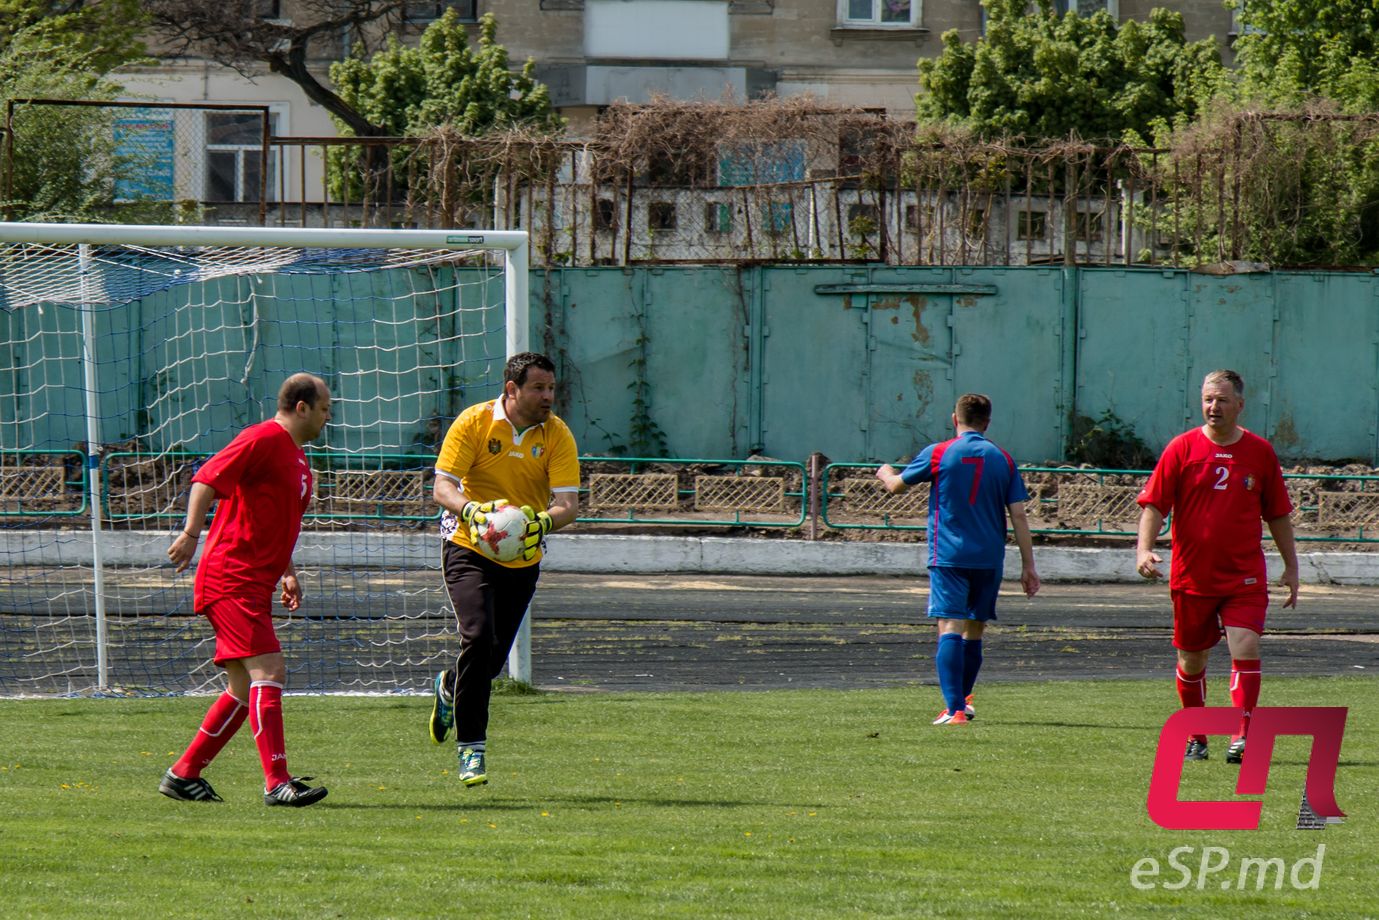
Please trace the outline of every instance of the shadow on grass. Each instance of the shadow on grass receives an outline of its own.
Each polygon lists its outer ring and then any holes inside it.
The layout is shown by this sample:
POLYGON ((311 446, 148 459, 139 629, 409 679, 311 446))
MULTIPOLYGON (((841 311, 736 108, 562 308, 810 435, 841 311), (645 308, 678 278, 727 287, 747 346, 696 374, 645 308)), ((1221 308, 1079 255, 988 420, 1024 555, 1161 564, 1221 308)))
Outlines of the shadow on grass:
POLYGON ((1128 731, 1133 732, 1158 732, 1162 730, 1162 725, 1130 725, 1103 723, 1086 723, 1063 721, 1043 721, 1015 720, 1005 721, 994 718, 982 718, 979 723, 987 725, 997 725, 1017 728, 1024 727, 1063 728, 1128 731))
POLYGON ((710 809, 733 808, 789 808, 806 810, 823 808, 821 804, 804 804, 793 802, 744 801, 740 800, 630 797, 590 795, 546 795, 524 799, 490 798, 477 791, 463 790, 469 794, 454 802, 424 804, 415 802, 390 804, 330 801, 331 808, 359 810, 407 810, 459 812, 476 810, 528 812, 535 808, 548 808, 552 806, 582 807, 637 806, 652 808, 699 808, 710 809))

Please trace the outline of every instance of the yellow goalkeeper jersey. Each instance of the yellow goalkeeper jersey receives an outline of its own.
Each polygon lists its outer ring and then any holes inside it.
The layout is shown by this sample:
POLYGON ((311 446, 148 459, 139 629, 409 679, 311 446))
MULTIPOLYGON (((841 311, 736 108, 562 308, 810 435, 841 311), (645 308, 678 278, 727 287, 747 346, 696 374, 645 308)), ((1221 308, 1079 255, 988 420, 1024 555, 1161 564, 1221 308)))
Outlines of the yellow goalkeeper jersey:
MULTIPOLYGON (((518 433, 504 414, 501 398, 467 407, 450 426, 436 462, 435 473, 457 481, 468 500, 483 502, 504 499, 515 505, 529 505, 536 511, 547 510, 554 492, 578 491, 580 474, 576 443, 567 425, 553 413, 546 421, 518 433)), ((448 511, 442 515, 442 534, 457 545, 473 549, 467 527, 459 526, 448 511)), ((540 553, 533 559, 504 563, 511 567, 526 567, 541 561, 540 553)))

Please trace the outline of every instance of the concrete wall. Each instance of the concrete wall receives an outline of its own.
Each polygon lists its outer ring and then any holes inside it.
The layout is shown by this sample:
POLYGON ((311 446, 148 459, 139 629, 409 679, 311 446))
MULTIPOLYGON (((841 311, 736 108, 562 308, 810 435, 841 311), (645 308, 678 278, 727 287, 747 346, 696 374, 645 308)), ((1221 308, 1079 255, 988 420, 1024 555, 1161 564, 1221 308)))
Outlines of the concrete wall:
MULTIPOLYGON (((573 268, 531 274, 531 343, 556 358, 563 390, 560 410, 585 453, 737 460, 755 454, 796 462, 819 450, 835 461, 899 460, 948 435, 951 406, 963 391, 987 392, 995 402, 992 436, 1024 463, 1063 458, 1071 416, 1112 412, 1154 449, 1199 420, 1198 393, 1204 373, 1227 366, 1243 373, 1247 384, 1244 424, 1272 440, 1286 460, 1375 461, 1379 454, 1379 278, 1367 274, 1280 272, 1217 277, 1175 270, 1091 268, 923 268, 836 265, 820 266, 573 268)), ((174 348, 169 297, 188 297, 184 288, 97 316, 106 443, 154 429, 191 449, 214 449, 227 432, 257 417, 284 372, 304 367, 337 377, 342 409, 330 443, 345 448, 371 443, 407 453, 426 441, 427 422, 497 392, 494 383, 459 384, 477 363, 469 351, 434 353, 425 308, 401 317, 383 279, 355 294, 320 278, 290 281, 281 302, 263 301, 263 324, 236 321, 246 300, 237 289, 204 289, 200 309, 227 311, 194 340, 225 384, 171 389, 159 355, 174 348), (383 353, 409 356, 418 371, 370 372, 364 366, 383 353), (231 399, 248 385, 256 400, 231 399), (168 406, 164 390, 189 403, 168 406), (382 340, 374 326, 396 330, 382 340)), ((0 309, 0 425, 5 447, 64 451, 85 438, 78 324, 73 310, 0 309)), ((501 355, 501 328, 485 323, 482 354, 501 355)))

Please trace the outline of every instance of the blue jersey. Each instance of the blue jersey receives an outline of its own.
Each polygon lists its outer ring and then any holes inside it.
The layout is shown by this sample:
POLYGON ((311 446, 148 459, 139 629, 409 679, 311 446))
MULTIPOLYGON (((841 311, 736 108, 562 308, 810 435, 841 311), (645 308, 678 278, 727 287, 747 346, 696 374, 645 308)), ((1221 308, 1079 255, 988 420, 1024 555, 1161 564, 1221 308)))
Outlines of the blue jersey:
POLYGON ((929 566, 1002 570, 1007 529, 1007 505, 1028 500, 1028 495, 1014 460, 1004 451, 979 432, 969 430, 956 438, 926 447, 899 475, 909 485, 931 482, 928 518, 929 566))

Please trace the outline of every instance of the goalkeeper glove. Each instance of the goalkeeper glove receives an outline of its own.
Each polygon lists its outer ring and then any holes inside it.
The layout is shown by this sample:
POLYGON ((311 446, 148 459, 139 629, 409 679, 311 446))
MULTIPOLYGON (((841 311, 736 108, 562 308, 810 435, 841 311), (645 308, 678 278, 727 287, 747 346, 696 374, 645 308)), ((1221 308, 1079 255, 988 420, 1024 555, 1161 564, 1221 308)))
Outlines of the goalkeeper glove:
POLYGON ((499 499, 481 503, 473 501, 467 502, 462 509, 460 517, 467 527, 471 542, 477 544, 482 537, 484 526, 487 522, 487 516, 500 509, 509 505, 506 499, 499 499))
POLYGON ((534 558, 539 550, 542 540, 553 528, 553 520, 550 514, 545 511, 535 512, 531 506, 524 505, 520 508, 528 520, 524 533, 522 545, 522 559, 528 561, 534 558))
POLYGON ((465 524, 472 527, 476 522, 480 524, 484 522, 483 516, 509 504, 506 499, 501 498, 481 503, 470 500, 463 506, 459 516, 461 521, 465 524))

